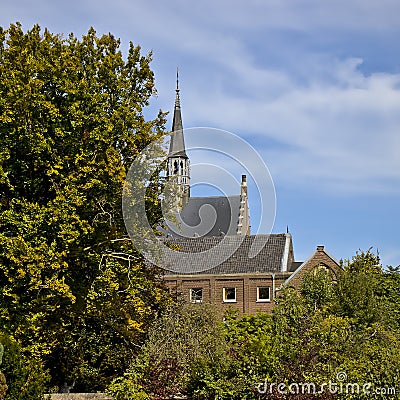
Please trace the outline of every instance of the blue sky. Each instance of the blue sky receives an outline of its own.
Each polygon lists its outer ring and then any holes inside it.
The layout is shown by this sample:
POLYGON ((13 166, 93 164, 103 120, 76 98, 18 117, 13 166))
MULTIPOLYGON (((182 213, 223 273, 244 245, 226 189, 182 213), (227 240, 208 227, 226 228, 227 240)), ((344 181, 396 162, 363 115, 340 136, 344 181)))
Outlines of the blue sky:
MULTIPOLYGON (((351 258, 358 249, 378 248, 384 265, 400 265, 399 221, 400 217, 400 5, 399 0, 308 0, 188 1, 122 0, 108 1, 2 0, 0 7, 0 25, 6 27, 12 22, 20 21, 27 31, 35 22, 55 33, 82 35, 93 25, 98 34, 111 32, 122 40, 122 49, 127 49, 129 41, 142 46, 143 52, 153 51, 153 65, 158 93, 146 115, 153 117, 157 109, 170 110, 174 102, 175 70, 179 65, 184 127, 208 126, 232 132, 249 142, 261 155, 269 169, 275 184, 277 203, 274 232, 285 232, 287 224, 293 236, 296 259, 306 259, 320 243, 337 258, 351 258)), ((251 202, 252 226, 260 219, 259 207, 251 202)))

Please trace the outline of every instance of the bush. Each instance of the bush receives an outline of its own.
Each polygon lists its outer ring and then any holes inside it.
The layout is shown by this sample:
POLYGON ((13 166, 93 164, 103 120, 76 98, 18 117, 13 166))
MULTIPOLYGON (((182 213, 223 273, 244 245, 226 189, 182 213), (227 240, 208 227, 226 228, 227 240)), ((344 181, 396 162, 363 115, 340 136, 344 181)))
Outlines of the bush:
POLYGON ((232 398, 233 393, 239 391, 240 385, 238 381, 233 382, 237 369, 233 367, 235 361, 231 354, 225 335, 225 327, 222 321, 221 314, 211 304, 178 304, 173 306, 157 319, 149 331, 148 339, 140 354, 133 363, 124 376, 113 381, 109 388, 109 392, 116 400, 129 399, 167 398, 177 396, 187 395, 191 398, 200 399, 207 399, 212 398, 219 399, 232 398))
POLYGON ((6 380, 3 382, 0 376, 0 399, 5 384, 9 387, 5 399, 8 400, 36 400, 43 399, 43 394, 45 391, 46 385, 49 380, 49 375, 43 368, 41 361, 36 359, 30 359, 25 356, 19 344, 8 335, 0 333, 0 341, 4 347, 2 370, 6 380))

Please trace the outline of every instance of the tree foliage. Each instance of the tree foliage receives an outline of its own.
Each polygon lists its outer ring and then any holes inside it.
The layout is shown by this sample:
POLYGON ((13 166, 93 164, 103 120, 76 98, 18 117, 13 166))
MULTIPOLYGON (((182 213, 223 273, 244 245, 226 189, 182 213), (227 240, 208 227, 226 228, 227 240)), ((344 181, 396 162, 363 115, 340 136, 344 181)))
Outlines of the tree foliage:
POLYGON ((153 139, 163 134, 164 115, 160 113, 154 120, 144 121, 143 112, 154 90, 154 76, 150 68, 151 54, 143 56, 139 48, 131 43, 125 60, 122 54, 119 40, 110 34, 98 37, 92 27, 81 40, 71 34, 66 38, 35 26, 25 33, 19 24, 13 24, 7 29, 0 29, 0 330, 11 334, 30 356, 43 359, 52 376, 52 384, 58 386, 76 381, 76 390, 100 390, 115 376, 122 373, 140 345, 147 327, 162 302, 163 292, 154 279, 156 271, 144 268, 140 256, 131 248, 122 219, 121 194, 126 172, 135 156, 153 139))
POLYGON ((16 342, 10 335, 0 334, 0 341, 4 347, 4 353, 1 368, 4 374, 3 377, 6 377, 6 381, 2 380, 1 394, 0 398, 10 400, 38 400, 43 398, 42 395, 50 378, 48 372, 44 370, 42 360, 25 355, 20 344, 16 342))
POLYGON ((124 376, 114 381, 108 390, 116 400, 141 398, 146 399, 162 399, 185 395, 192 399, 233 398, 238 391, 238 387, 228 377, 234 374, 235 357, 231 353, 225 337, 225 327, 216 308, 208 304, 178 304, 172 306, 158 319, 154 323, 149 332, 148 339, 141 353, 124 376))
POLYGON ((156 321, 149 333, 149 337, 146 344, 145 353, 149 361, 143 377, 142 385, 149 388, 155 395, 162 397, 174 395, 185 394, 192 370, 196 366, 201 363, 218 363, 218 357, 224 352, 222 331, 220 322, 217 315, 202 307, 195 307, 191 305, 182 304, 173 307, 156 321))
MULTIPOLYGON (((359 384, 360 393, 343 392, 333 393, 326 389, 318 398, 335 398, 353 399, 370 398, 374 399, 387 398, 395 398, 393 390, 399 390, 400 352, 400 334, 393 309, 400 299, 398 280, 393 271, 384 271, 377 256, 369 251, 359 253, 350 261, 346 262, 334 278, 329 272, 322 270, 311 271, 303 280, 299 291, 287 287, 278 298, 272 317, 266 326, 265 332, 252 340, 256 343, 247 349, 256 359, 256 368, 260 382, 266 381, 270 383, 314 383, 318 389, 329 382, 340 384, 359 384), (391 397, 384 394, 374 392, 375 388, 392 390, 391 397), (370 384, 370 393, 365 393, 361 390, 364 384, 370 384)), ((290 398, 290 393, 279 393, 275 390, 268 398, 290 398)), ((308 399, 315 398, 314 393, 293 394, 293 398, 308 399)))
MULTIPOLYGON (((288 398, 303 399, 379 399, 398 398, 400 371, 400 334, 397 308, 400 300, 400 270, 393 268, 383 270, 376 255, 369 251, 359 253, 334 274, 327 270, 317 268, 306 274, 299 288, 284 288, 276 299, 276 305, 272 314, 244 315, 240 317, 230 313, 226 315, 222 337, 219 328, 209 340, 210 324, 202 320, 203 330, 197 335, 209 342, 209 347, 199 346, 205 360, 210 349, 219 355, 212 363, 198 362, 197 351, 191 344, 197 327, 195 315, 201 311, 200 304, 193 304, 189 314, 181 309, 175 311, 168 317, 171 325, 157 324, 153 338, 149 340, 147 349, 152 349, 131 367, 130 374, 113 383, 112 387, 120 400, 128 392, 133 400, 135 391, 145 398, 158 399, 155 387, 160 391, 173 387, 172 383, 179 382, 179 391, 162 392, 163 396, 184 393, 193 398, 206 399, 284 399, 288 398), (182 348, 187 350, 192 358, 182 366, 179 355, 182 348), (172 358, 154 356, 163 354, 164 346, 172 358), (218 347, 213 338, 224 345, 218 347), (363 392, 364 384, 369 392, 363 392)), ((208 313, 205 307, 201 312, 208 313)))

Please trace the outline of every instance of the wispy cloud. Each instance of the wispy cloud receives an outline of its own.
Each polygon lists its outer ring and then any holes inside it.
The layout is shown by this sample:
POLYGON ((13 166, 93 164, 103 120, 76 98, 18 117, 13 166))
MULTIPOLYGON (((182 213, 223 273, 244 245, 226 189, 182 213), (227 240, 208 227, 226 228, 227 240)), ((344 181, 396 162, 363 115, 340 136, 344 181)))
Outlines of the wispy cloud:
POLYGON ((295 82, 280 72, 277 79, 273 71, 264 70, 254 74, 251 64, 242 68, 251 71, 249 80, 244 72, 235 71, 237 80, 244 76, 243 85, 254 90, 254 96, 240 94, 234 95, 217 90, 208 94, 213 101, 204 102, 203 92, 197 87, 189 92, 187 113, 211 125, 231 130, 239 134, 265 138, 259 149, 270 161, 272 169, 283 179, 303 184, 310 178, 319 179, 326 186, 335 190, 344 189, 351 192, 384 190, 397 191, 400 181, 400 74, 389 74, 377 73, 366 76, 357 68, 363 60, 357 59, 330 62, 325 68, 326 77, 310 77, 306 84, 295 82), (278 142, 282 144, 276 152, 270 142, 278 142), (279 86, 275 92, 268 89, 279 86))
MULTIPOLYGON (((129 2, 118 0, 112 3, 103 1, 68 2, 61 7, 53 2, 40 0, 32 7, 23 7, 7 0, 4 5, 5 15, 19 15, 23 21, 36 21, 46 25, 61 26, 66 34, 78 26, 83 30, 92 24, 100 33, 111 31, 122 38, 125 45, 130 40, 154 50, 156 74, 160 97, 155 103, 165 109, 170 109, 174 67, 178 64, 182 67, 182 101, 184 105, 184 120, 187 126, 206 125, 230 130, 241 136, 257 140, 260 152, 266 157, 275 176, 289 184, 306 184, 311 179, 317 179, 328 188, 345 192, 392 191, 400 186, 400 59, 397 60, 398 69, 391 67, 391 72, 365 71, 374 56, 373 50, 367 54, 352 44, 356 37, 379 38, 381 45, 386 46, 389 38, 400 33, 400 3, 396 0, 357 0, 349 1, 284 0, 236 2, 207 0, 195 3, 181 0, 162 2, 153 0, 129 2)), ((393 49, 393 58, 399 52, 393 49)))
MULTIPOLYGON (((121 39, 123 48, 127 49, 129 40, 141 45, 144 52, 154 49, 154 69, 159 96, 152 99, 152 105, 146 112, 152 118, 160 108, 170 110, 173 104, 176 66, 181 68, 181 96, 185 126, 209 126, 229 130, 252 143, 267 163, 278 186, 278 229, 285 230, 288 223, 295 234, 296 252, 305 259, 315 245, 326 243, 338 257, 349 257, 360 247, 378 246, 381 251, 388 254, 386 263, 397 265, 399 261, 397 224, 392 222, 399 219, 398 202, 400 191, 400 25, 400 2, 396 0, 250 0, 243 2, 229 0, 190 2, 183 0, 159 1, 155 0, 115 1, 91 0, 60 2, 48 0, 1 0, 0 26, 6 27, 10 22, 21 21, 25 30, 38 23, 54 32, 83 34, 93 25, 99 34, 111 32, 121 39)), ((249 184, 252 225, 257 227, 262 211, 254 201, 256 197, 249 184)), ((237 186, 234 181, 231 186, 234 192, 237 186)))

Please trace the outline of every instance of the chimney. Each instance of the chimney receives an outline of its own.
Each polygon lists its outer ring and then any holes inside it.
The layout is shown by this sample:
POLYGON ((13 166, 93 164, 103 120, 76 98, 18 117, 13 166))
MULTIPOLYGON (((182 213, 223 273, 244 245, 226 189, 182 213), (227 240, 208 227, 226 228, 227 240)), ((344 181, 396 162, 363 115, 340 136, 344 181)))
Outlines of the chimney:
POLYGON ((247 186, 246 175, 242 175, 241 185, 240 198, 240 202, 239 221, 238 225, 237 234, 250 235, 250 221, 248 205, 248 190, 247 186))

